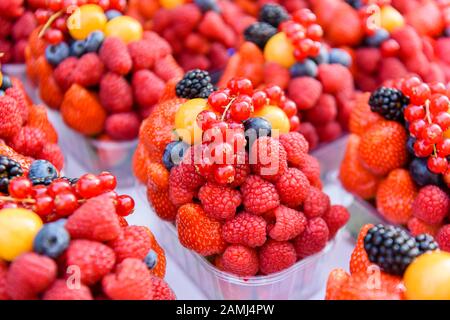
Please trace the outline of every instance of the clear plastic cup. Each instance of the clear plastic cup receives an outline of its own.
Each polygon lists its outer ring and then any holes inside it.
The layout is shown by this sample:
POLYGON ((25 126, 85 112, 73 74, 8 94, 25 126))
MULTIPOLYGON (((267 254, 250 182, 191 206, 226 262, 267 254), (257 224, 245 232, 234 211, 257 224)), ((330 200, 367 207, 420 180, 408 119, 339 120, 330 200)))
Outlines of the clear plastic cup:
MULTIPOLYGON (((68 154, 78 162, 83 168, 85 172, 95 173, 99 173, 103 171, 109 171, 117 177, 118 187, 122 188, 134 186, 134 177, 132 171, 132 157, 137 145, 137 140, 121 142, 107 141, 102 141, 90 138, 78 133, 67 126, 64 122, 59 112, 48 108, 48 116, 58 133, 59 140, 59 144, 65 155, 68 154)), ((65 171, 68 176, 79 176, 79 170, 77 166, 69 161, 66 162, 65 171)))
POLYGON ((36 90, 35 88, 27 76, 26 71, 26 65, 24 64, 3 64, 1 67, 3 72, 8 75, 19 79, 23 84, 24 88, 26 92, 29 96, 32 101, 37 101, 36 90))
MULTIPOLYGON (((268 300, 305 299, 310 299, 322 289, 327 279, 327 272, 323 272, 323 268, 327 265, 331 253, 335 245, 335 240, 329 242, 324 250, 297 263, 291 267, 278 273, 266 276, 258 276, 246 278, 242 278, 220 271, 205 258, 183 247, 179 242, 175 225, 156 218, 156 222, 152 223, 152 229, 156 234, 159 242, 165 250, 188 275, 208 299, 241 300, 241 299, 258 300, 264 299, 268 300)), ((148 204, 144 185, 137 185, 137 191, 142 201, 148 204)), ((148 209, 148 215, 156 215, 149 204, 148 209)), ((155 217, 146 217, 150 220, 155 217)))
POLYGON ((331 143, 324 145, 312 153, 320 162, 321 170, 321 179, 323 183, 324 191, 330 196, 332 204, 340 204, 344 206, 349 210, 351 217, 345 228, 356 238, 362 226, 368 223, 376 224, 381 223, 388 223, 378 212, 372 204, 346 191, 339 179, 339 169, 344 156, 348 139, 348 134, 331 143))

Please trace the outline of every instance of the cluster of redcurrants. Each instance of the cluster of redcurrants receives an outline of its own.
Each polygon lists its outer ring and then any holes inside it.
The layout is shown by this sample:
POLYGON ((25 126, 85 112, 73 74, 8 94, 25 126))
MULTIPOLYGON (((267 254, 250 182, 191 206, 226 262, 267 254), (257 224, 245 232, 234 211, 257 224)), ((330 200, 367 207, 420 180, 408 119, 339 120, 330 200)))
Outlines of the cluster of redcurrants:
POLYGON ((450 168, 447 158, 450 154, 450 138, 447 131, 450 127, 450 116, 449 112, 450 102, 446 86, 441 83, 426 84, 416 77, 412 77, 399 84, 399 88, 405 96, 409 97, 410 103, 404 110, 405 119, 409 124, 409 132, 414 139, 412 147, 416 156, 422 158, 428 158, 428 167, 430 171, 439 174, 446 174, 450 168))
POLYGON ((294 56, 297 61, 302 61, 308 57, 315 57, 319 55, 321 48, 321 42, 323 35, 323 30, 321 26, 316 23, 317 19, 315 14, 308 9, 302 9, 292 13, 292 19, 281 23, 280 28, 287 36, 290 40, 295 49, 294 50, 294 56))
POLYGON ((0 208, 14 208, 21 207, 30 209, 36 213, 47 221, 53 221, 62 217, 66 217, 70 215, 88 199, 107 193, 111 195, 115 201, 117 214, 121 216, 126 216, 132 213, 134 209, 134 201, 129 195, 118 195, 114 190, 117 184, 116 177, 107 171, 97 175, 91 174, 85 174, 75 181, 72 181, 66 178, 57 178, 47 185, 41 184, 33 185, 33 181, 24 176, 15 178, 10 181, 8 191, 9 195, 0 196, 0 208))

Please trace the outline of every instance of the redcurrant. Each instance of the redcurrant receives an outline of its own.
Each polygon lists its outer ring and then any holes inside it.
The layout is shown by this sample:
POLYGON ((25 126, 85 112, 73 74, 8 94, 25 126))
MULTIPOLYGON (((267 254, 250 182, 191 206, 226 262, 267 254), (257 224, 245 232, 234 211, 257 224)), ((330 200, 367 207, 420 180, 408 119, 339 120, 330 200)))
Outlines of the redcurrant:
POLYGON ((279 86, 275 85, 270 85, 264 89, 269 99, 271 104, 278 105, 284 95, 283 91, 279 86))
POLYGON ((11 196, 18 199, 24 199, 33 194, 33 186, 31 182, 28 178, 24 177, 19 177, 11 180, 9 184, 9 192, 10 196, 11 196))
POLYGON ((439 156, 442 157, 446 157, 450 155, 450 139, 445 139, 436 145, 436 148, 439 156))
POLYGON ((426 114, 425 109, 421 106, 410 105, 405 109, 404 114, 405 119, 409 122, 412 122, 416 120, 422 119, 424 118, 426 114))
POLYGON ((211 94, 208 98, 208 104, 215 110, 219 112, 223 112, 223 111, 228 104, 230 99, 228 94, 222 90, 223 91, 218 91, 211 93, 211 94))
POLYGON ((443 132, 440 126, 436 124, 433 123, 426 126, 421 135, 422 139, 428 144, 435 144, 439 142, 443 139, 443 135, 442 137, 443 132))
POLYGON ((259 91, 255 91, 252 96, 252 100, 253 106, 255 110, 259 109, 267 105, 268 99, 267 93, 261 90, 257 90, 259 91))
POLYGON ((412 136, 416 137, 420 137, 422 132, 425 128, 427 125, 426 121, 424 119, 420 119, 415 121, 414 121, 410 124, 409 129, 410 132, 412 136))
POLYGON ((116 213, 121 216, 126 216, 132 213, 134 209, 135 205, 134 199, 127 195, 121 195, 117 197, 116 209, 116 213))
POLYGON ((92 174, 86 174, 82 176, 81 176, 77 182, 75 186, 75 189, 77 193, 80 197, 88 199, 96 196, 101 194, 103 191, 101 186, 101 182, 99 178, 92 174))
POLYGON ((423 140, 418 139, 414 144, 413 149, 414 147, 414 153, 415 153, 417 157, 427 157, 432 154, 433 150, 433 145, 427 143, 423 140))
POLYGON ((37 213, 37 214, 41 216, 45 216, 51 214, 53 211, 53 207, 54 207, 53 203, 53 199, 51 196, 47 195, 41 195, 37 197, 36 196, 33 211, 37 213))
POLYGON ((446 172, 448 167, 448 162, 446 158, 437 156, 433 156, 428 158, 427 165, 430 171, 437 174, 442 174, 446 172))
POLYGON ((55 212, 60 216, 67 216, 73 213, 78 207, 79 206, 77 197, 71 192, 64 192, 56 195, 53 202, 54 204, 55 212))
POLYGON ((115 189, 117 185, 117 181, 116 177, 112 174, 108 172, 102 172, 98 177, 101 183, 101 187, 103 191, 111 191, 115 189))
POLYGON ((224 165, 218 166, 215 168, 214 175, 215 181, 220 184, 224 184, 231 183, 234 181, 235 175, 236 173, 235 168, 233 165, 229 164, 230 165, 224 165))

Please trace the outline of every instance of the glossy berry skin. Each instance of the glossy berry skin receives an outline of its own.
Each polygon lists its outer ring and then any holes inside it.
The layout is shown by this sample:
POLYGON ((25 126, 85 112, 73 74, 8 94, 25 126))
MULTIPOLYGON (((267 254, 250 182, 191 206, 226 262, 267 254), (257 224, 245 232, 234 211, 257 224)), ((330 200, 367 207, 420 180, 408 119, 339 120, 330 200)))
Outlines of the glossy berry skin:
POLYGON ((420 137, 422 133, 427 126, 426 120, 420 119, 411 123, 409 127, 409 130, 412 136, 416 137, 420 137))
POLYGON ((102 172, 98 177, 100 180, 103 191, 112 191, 116 188, 117 184, 117 180, 115 176, 108 172, 102 172))
POLYGON ((240 96, 234 101, 232 103, 229 110, 230 110, 230 115, 233 120, 239 122, 241 122, 249 118, 250 116, 253 111, 252 99, 248 96, 240 96))
POLYGON ((446 172, 448 167, 448 162, 446 158, 437 156, 433 156, 428 158, 428 162, 427 162, 429 170, 434 173, 438 174, 442 174, 446 172))
POLYGON ((434 144, 440 142, 442 139, 442 134, 443 132, 439 125, 435 124, 430 124, 423 130, 421 135, 425 142, 429 144, 434 144))
POLYGON ((122 195, 117 198, 116 209, 117 214, 121 216, 126 216, 132 213, 133 209, 134 211, 135 203, 134 201, 130 196, 126 195, 122 195))
POLYGON ((422 106, 418 106, 413 105, 409 106, 405 109, 404 114, 405 119, 409 122, 412 122, 416 120, 422 119, 424 118, 426 113, 424 108, 422 106))
POLYGON ((429 169, 427 165, 427 160, 422 158, 415 158, 411 163, 409 169, 411 176, 416 184, 420 186, 433 185, 440 186, 442 183, 442 179, 441 175, 433 173, 429 169))
POLYGON ((45 51, 45 55, 46 59, 51 65, 56 66, 58 65, 69 56, 70 52, 69 46, 64 42, 62 42, 56 45, 48 45, 45 51))
POLYGON ((211 128, 214 123, 217 122, 217 115, 213 112, 209 110, 204 110, 197 115, 197 125, 204 131, 205 131, 211 128))
POLYGON ((330 63, 339 64, 340 64, 346 67, 350 67, 351 63, 352 63, 352 59, 348 52, 342 49, 339 49, 335 48, 330 50, 330 54, 329 59, 330 59, 330 63))
POLYGON ((99 178, 92 174, 86 174, 82 176, 81 176, 77 182, 75 186, 76 193, 83 198, 84 198, 88 199, 96 196, 102 193, 101 182, 99 178))
POLYGON ((70 56, 79 57, 80 57, 85 53, 86 49, 86 45, 84 40, 76 40, 78 41, 74 41, 70 46, 70 56))
POLYGON ((257 90, 259 91, 255 91, 252 96, 252 101, 253 107, 255 110, 264 107, 268 102, 268 98, 267 93, 261 90, 257 90))
POLYGON ((416 156, 421 157, 427 157, 431 155, 433 151, 433 144, 426 143, 424 140, 417 140, 414 144, 414 152, 416 156))
POLYGON ((66 192, 70 192, 72 191, 72 187, 70 183, 67 180, 63 179, 56 179, 58 180, 54 180, 47 189, 47 193, 53 197, 60 193, 66 192))
POLYGON ((52 180, 57 178, 58 177, 58 173, 56 168, 49 162, 45 160, 36 160, 31 164, 29 172, 28 177, 31 180, 44 179, 48 178, 52 180))
POLYGON ((246 132, 247 146, 251 146, 249 145, 258 138, 264 136, 271 136, 272 124, 271 126, 270 122, 263 118, 259 117, 254 117, 256 118, 250 118, 244 122, 245 132, 246 132))
POLYGON ((447 96, 443 95, 434 95, 430 100, 429 111, 434 115, 442 112, 446 112, 449 110, 450 106, 450 100, 447 96))
POLYGON ((45 225, 38 233, 34 239, 33 244, 33 251, 40 254, 47 256, 54 259, 59 257, 67 248, 69 246, 70 238, 69 234, 61 223, 50 223, 45 225))
POLYGON ((235 175, 236 173, 235 168, 233 165, 229 164, 230 165, 221 165, 216 167, 214 171, 214 177, 216 182, 220 184, 224 184, 231 183, 234 181, 235 175))
POLYGON ((212 107, 215 111, 222 112, 225 108, 229 102, 230 98, 224 91, 218 91, 211 93, 211 94, 208 98, 208 105, 212 107))
POLYGON ((167 145, 164 151, 162 161, 167 170, 171 171, 171 168, 180 163, 185 153, 189 146, 185 143, 181 141, 175 141, 168 144, 167 145))
POLYGON ((53 212, 54 206, 53 198, 51 196, 47 195, 40 195, 42 196, 37 196, 35 199, 35 203, 33 207, 33 211, 37 213, 38 215, 43 217, 49 215, 53 212))
POLYGON ((265 91, 271 104, 273 104, 278 105, 284 96, 283 90, 278 86, 277 85, 273 85, 265 88, 265 91))
POLYGON ((54 208, 58 216, 67 216, 73 213, 78 207, 79 206, 77 197, 71 192, 62 192, 64 193, 57 194, 54 199, 54 208))
POLYGON ((446 131, 449 127, 450 129, 450 114, 446 112, 439 112, 433 119, 434 123, 435 123, 443 130, 441 131, 446 131))
POLYGON ((63 33, 60 31, 62 30, 54 29, 48 29, 45 34, 45 38, 48 43, 52 45, 56 45, 60 43, 63 39, 63 33))
POLYGON ((10 196, 19 199, 24 199, 31 195, 32 193, 32 184, 30 180, 28 178, 24 177, 19 177, 11 180, 9 184, 9 192, 10 196))
POLYGON ((436 147, 438 154, 441 157, 446 157, 450 155, 450 139, 444 139, 444 140, 437 144, 436 147))
POLYGON ((424 83, 422 83, 412 89, 412 95, 410 96, 411 102, 412 103, 416 105, 421 105, 425 103, 428 98, 429 100, 430 94, 431 96, 431 91, 428 85, 424 83))
POLYGON ((144 259, 144 262, 147 266, 149 270, 152 270, 156 265, 158 260, 157 259, 157 255, 154 250, 150 250, 144 259))
POLYGON ((295 103, 292 100, 288 99, 282 103, 281 107, 287 116, 291 118, 297 114, 297 107, 295 103))
POLYGON ((313 77, 313 78, 317 76, 318 70, 317 64, 312 60, 310 59, 305 59, 304 61, 295 63, 290 69, 290 73, 292 77, 297 77, 306 76, 313 77))

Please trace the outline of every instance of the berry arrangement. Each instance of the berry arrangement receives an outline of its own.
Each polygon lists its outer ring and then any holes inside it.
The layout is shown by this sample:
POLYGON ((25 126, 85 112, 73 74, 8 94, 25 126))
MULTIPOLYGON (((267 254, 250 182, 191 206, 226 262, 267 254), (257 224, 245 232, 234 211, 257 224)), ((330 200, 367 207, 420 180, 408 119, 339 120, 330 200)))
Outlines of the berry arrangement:
POLYGON ((164 88, 165 82, 182 76, 182 70, 171 55, 172 50, 167 42, 152 31, 143 31, 141 24, 136 20, 120 12, 124 10, 125 1, 92 2, 78 6, 75 12, 68 7, 64 7, 62 1, 50 1, 45 9, 46 19, 40 20, 40 27, 33 31, 28 44, 30 55, 27 60, 27 69, 29 77, 38 85, 41 98, 49 107, 59 110, 63 120, 69 127, 86 136, 108 141, 125 141, 137 138, 140 123, 150 112, 159 99, 164 88))
POLYGON ((0 226, 2 230, 0 241, 0 300, 92 300, 96 299, 129 300, 173 300, 176 296, 164 280, 166 260, 164 252, 148 228, 140 226, 128 226, 125 222, 120 220, 114 198, 111 192, 89 198, 66 219, 60 219, 43 225, 39 215, 30 210, 22 208, 0 208, 0 226))
MULTIPOLYGON (((20 80, 9 76, 0 72, 0 155, 5 156, 9 156, 13 153, 17 153, 21 155, 20 160, 28 159, 28 163, 34 159, 42 159, 50 161, 60 171, 64 164, 64 157, 58 145, 58 136, 53 126, 48 119, 45 107, 38 105, 34 105, 26 93, 20 80), (14 149, 12 153, 10 149, 14 149)), ((29 166, 24 164, 24 171, 29 166)))
POLYGON ((179 240, 183 246, 211 259, 220 270, 242 277, 272 274, 290 267, 298 261, 321 251, 347 221, 350 216, 344 207, 331 205, 329 198, 321 189, 319 161, 308 154, 309 146, 303 135, 290 129, 286 104, 295 111, 295 103, 286 98, 282 89, 277 86, 269 86, 263 89, 254 89, 251 81, 244 78, 232 78, 225 87, 212 92, 205 98, 205 92, 209 92, 208 76, 199 69, 186 73, 184 79, 173 85, 172 92, 145 121, 141 129, 141 141, 135 156, 134 168, 137 177, 147 184, 147 193, 150 204, 160 218, 176 222, 179 240), (149 136, 156 128, 164 128, 165 136, 149 136), (164 108, 165 114, 160 113, 158 108, 164 108), (179 139, 172 140, 174 132, 179 139))
POLYGON ((415 76, 388 82, 370 95, 362 95, 350 116, 350 136, 345 155, 340 170, 340 179, 344 187, 351 192, 367 200, 375 198, 375 204, 380 214, 388 221, 392 223, 407 225, 413 235, 425 233, 435 236, 442 250, 450 250, 448 227, 450 212, 449 181, 448 174, 448 133, 450 116, 448 112, 450 102, 446 86, 441 83, 426 84, 415 76))
POLYGON ((403 300, 442 299, 446 300, 450 298, 449 283, 448 277, 449 269, 443 266, 450 262, 450 254, 439 250, 438 246, 433 237, 427 234, 421 234, 414 237, 398 227, 368 224, 363 226, 358 236, 357 243, 351 255, 350 262, 350 274, 342 269, 335 269, 330 273, 327 284, 326 300, 403 300))

